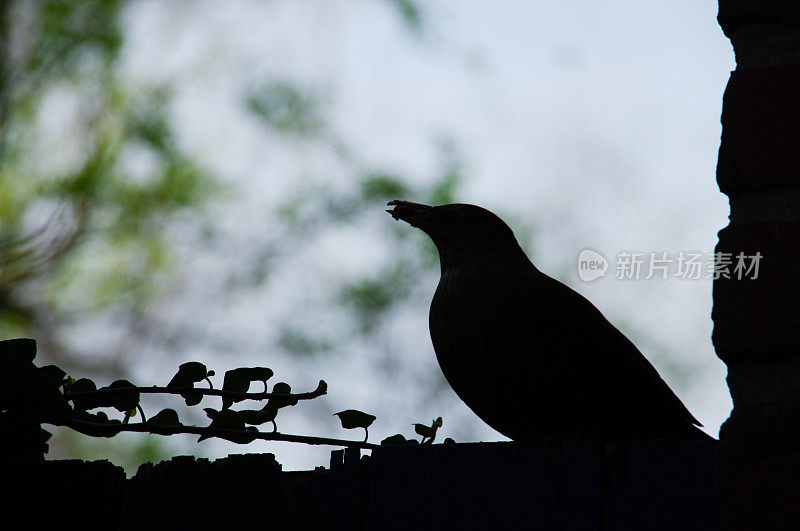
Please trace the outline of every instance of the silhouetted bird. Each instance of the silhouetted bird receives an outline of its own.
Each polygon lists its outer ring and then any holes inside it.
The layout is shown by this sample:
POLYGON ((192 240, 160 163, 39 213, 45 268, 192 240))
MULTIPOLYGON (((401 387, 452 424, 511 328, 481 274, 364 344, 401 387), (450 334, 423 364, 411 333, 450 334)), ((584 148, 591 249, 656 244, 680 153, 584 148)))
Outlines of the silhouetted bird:
POLYGON ((524 254, 511 229, 491 211, 472 205, 454 204, 433 207, 404 201, 390 201, 395 208, 386 212, 428 233, 439 251, 442 275, 431 304, 429 322, 431 338, 442 371, 455 392, 481 419, 505 436, 517 440, 543 437, 691 439, 711 439, 699 429, 700 425, 638 349, 583 296, 539 271, 524 254))

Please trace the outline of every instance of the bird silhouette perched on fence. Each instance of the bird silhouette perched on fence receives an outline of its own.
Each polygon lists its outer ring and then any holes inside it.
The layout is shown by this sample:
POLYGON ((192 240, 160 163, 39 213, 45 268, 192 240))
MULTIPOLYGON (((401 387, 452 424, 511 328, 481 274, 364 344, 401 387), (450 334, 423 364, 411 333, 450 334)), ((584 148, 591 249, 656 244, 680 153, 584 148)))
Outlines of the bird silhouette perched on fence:
POLYGON ((701 426, 633 343, 611 324, 595 306, 577 292, 539 271, 524 254, 511 229, 498 216, 481 207, 465 204, 434 206, 396 200, 390 202, 392 216, 424 231, 435 243, 441 261, 441 277, 431 304, 429 322, 431 338, 440 367, 456 394, 485 422, 510 439, 521 440, 544 437, 678 439, 710 439, 701 426))

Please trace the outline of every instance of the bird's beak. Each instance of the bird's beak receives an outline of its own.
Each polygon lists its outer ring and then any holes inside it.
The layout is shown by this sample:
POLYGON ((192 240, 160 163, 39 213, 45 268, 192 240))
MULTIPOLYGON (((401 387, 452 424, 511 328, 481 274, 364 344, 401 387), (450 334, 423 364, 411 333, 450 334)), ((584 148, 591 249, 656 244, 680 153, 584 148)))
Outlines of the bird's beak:
POLYGON ((421 229, 426 232, 437 227, 433 213, 433 207, 427 205, 405 201, 397 200, 393 200, 386 205, 390 206, 394 206, 394 209, 386 210, 396 220, 403 220, 413 226, 421 229))

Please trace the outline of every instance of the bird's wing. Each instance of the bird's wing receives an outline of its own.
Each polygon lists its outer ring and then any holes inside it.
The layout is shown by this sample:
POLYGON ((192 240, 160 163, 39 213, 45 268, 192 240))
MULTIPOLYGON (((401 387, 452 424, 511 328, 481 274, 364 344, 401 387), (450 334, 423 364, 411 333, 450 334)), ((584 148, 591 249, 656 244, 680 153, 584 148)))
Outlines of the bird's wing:
MULTIPOLYGON (((658 400, 670 405, 689 423, 702 426, 661 377, 653 366, 627 337, 609 322, 597 308, 587 299, 567 286, 537 271, 522 282, 516 283, 520 288, 518 299, 521 308, 534 306, 540 308, 533 317, 530 312, 518 311, 519 318, 528 320, 534 317, 537 321, 536 326, 560 329, 564 323, 572 323, 572 328, 561 335, 569 348, 569 343, 574 343, 576 348, 586 348, 587 340, 598 348, 604 355, 603 363, 624 381, 628 381, 637 388, 651 391, 658 400)), ((531 326, 530 322, 519 326, 531 326)))

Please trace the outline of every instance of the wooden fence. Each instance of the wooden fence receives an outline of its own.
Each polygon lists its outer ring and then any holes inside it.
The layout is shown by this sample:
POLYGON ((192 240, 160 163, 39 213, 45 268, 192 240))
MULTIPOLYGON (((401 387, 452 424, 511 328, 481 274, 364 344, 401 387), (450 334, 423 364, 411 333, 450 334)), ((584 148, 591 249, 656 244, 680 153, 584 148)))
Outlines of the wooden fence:
POLYGON ((1 464, 7 520, 18 513, 29 529, 179 530, 332 529, 357 530, 459 529, 712 530, 716 441, 639 441, 587 442, 555 441, 484 443, 382 448, 362 457, 357 450, 333 451, 330 467, 311 471, 283 472, 272 454, 232 455, 214 462, 182 456, 155 465, 143 464, 133 478, 126 479, 122 469, 107 462, 55 461, 1 464))

